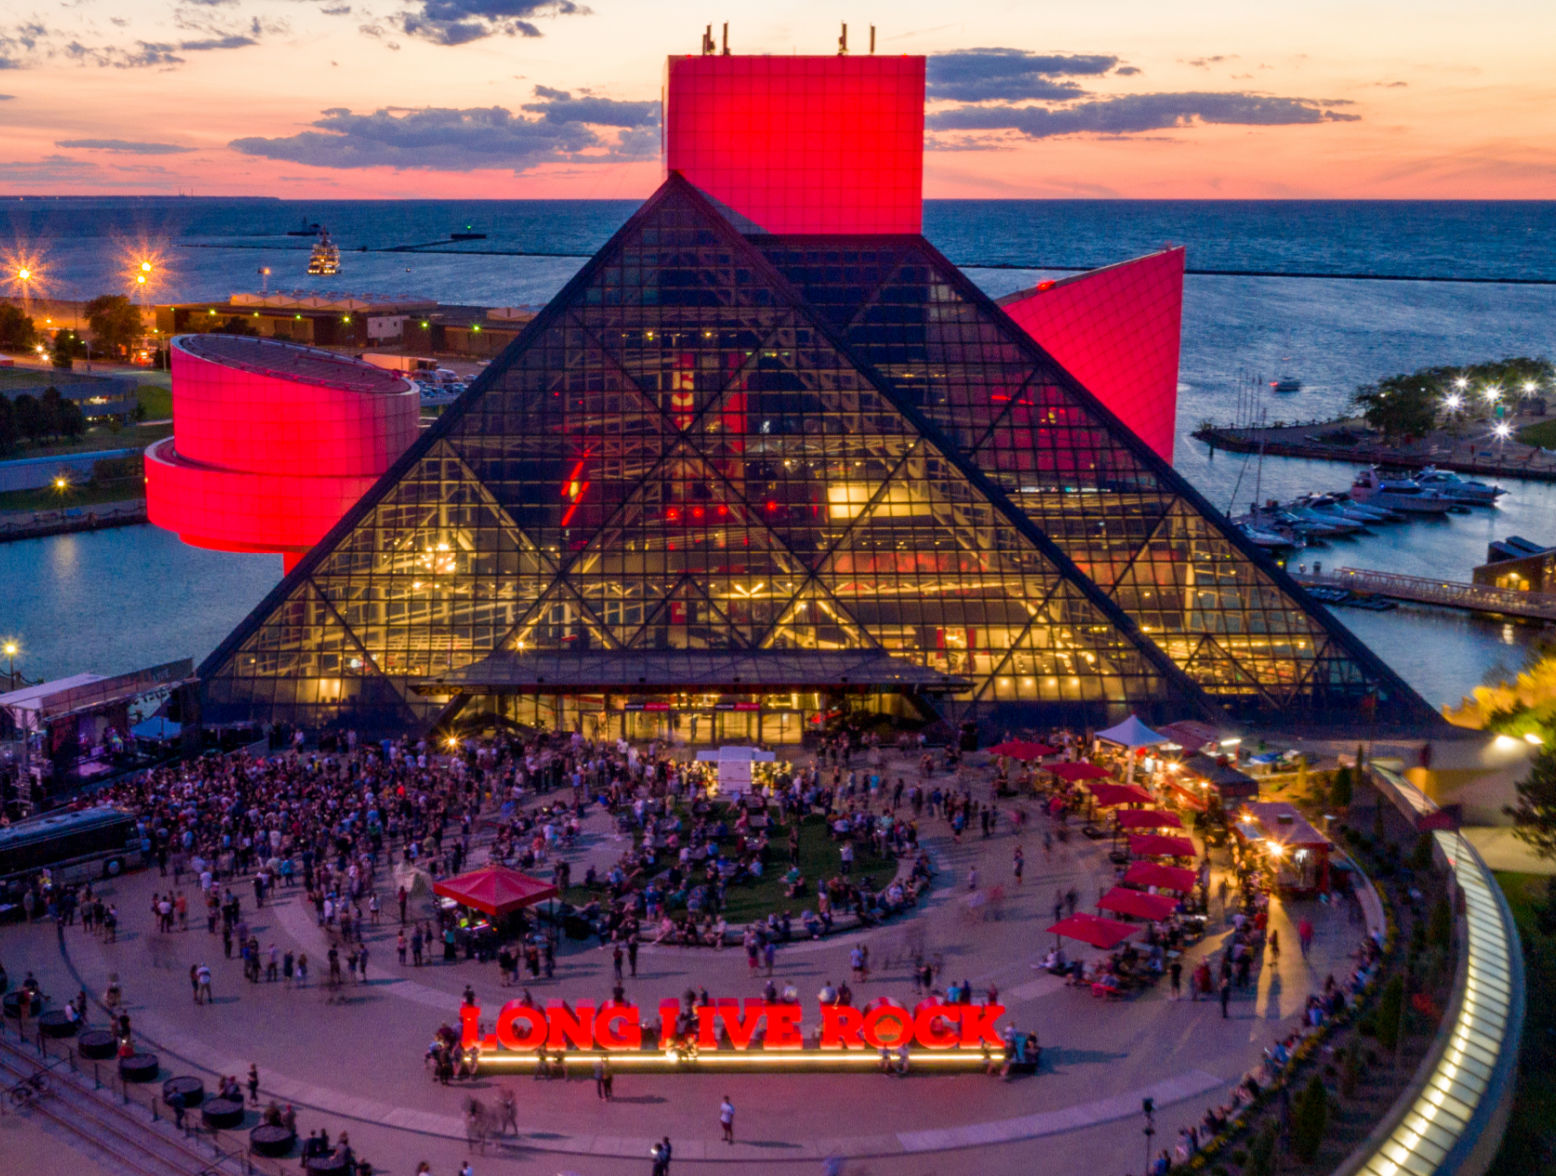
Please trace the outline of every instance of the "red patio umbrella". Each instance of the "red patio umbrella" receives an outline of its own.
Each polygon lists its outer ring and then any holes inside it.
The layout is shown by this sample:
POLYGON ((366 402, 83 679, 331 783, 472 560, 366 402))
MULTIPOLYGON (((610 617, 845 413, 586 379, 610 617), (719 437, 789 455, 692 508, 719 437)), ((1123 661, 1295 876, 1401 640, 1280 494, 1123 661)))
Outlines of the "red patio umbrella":
POLYGON ((558 897, 558 889, 550 883, 502 866, 492 865, 448 879, 433 883, 434 893, 483 912, 493 917, 501 917, 527 906, 558 897))
POLYGON ((1154 798, 1145 790, 1135 785, 1096 782, 1088 787, 1098 806, 1105 807, 1133 804, 1147 804, 1154 803, 1154 798))
POLYGON ((1196 853, 1192 840, 1187 837, 1158 834, 1132 834, 1129 839, 1130 853, 1137 857, 1171 856, 1192 858, 1196 853))
POLYGON ((1107 770, 1087 762, 1062 762, 1043 766, 1045 770, 1070 783, 1079 781, 1107 779, 1111 776, 1107 770))
POLYGON ((1115 814, 1121 828, 1128 829, 1168 828, 1182 828, 1182 821, 1177 815, 1159 810, 1136 810, 1124 809, 1115 814))
POLYGON ((1098 908, 1121 914, 1157 921, 1164 919, 1173 913, 1177 905, 1176 901, 1163 895, 1155 895, 1122 887, 1114 887, 1098 903, 1098 908))
POLYGON ((1040 742, 1019 740, 1008 740, 989 748, 992 753, 1025 762, 1042 758, 1057 753, 1059 749, 1054 748, 1040 742))
POLYGON ((1110 950, 1139 930, 1138 927, 1115 920, 1079 912, 1047 928, 1050 933, 1075 939, 1104 950, 1110 950))
POLYGON ((1124 884, 1148 886, 1185 893, 1191 892, 1197 884, 1197 874, 1191 869, 1167 866, 1152 862, 1136 861, 1130 865, 1123 878, 1124 884))

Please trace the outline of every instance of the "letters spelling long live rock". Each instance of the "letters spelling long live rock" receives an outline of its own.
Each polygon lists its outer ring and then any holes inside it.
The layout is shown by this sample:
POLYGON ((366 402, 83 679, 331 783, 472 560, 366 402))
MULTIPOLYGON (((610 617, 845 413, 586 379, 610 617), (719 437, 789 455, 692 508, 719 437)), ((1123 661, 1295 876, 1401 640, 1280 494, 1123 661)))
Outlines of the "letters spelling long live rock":
MULTIPOLYGON (((948 1005, 924 1001, 913 1010, 884 1000, 862 1009, 845 1006, 820 1006, 820 1050, 855 1048, 895 1049, 907 1043, 927 1050, 1005 1046, 995 1024, 1005 1011, 1002 1005, 948 1005)), ((603 1005, 552 1003, 542 1009, 515 1001, 505 1004, 497 1015, 495 1031, 482 1036, 480 1006, 461 1006, 462 1047, 504 1051, 561 1050, 640 1050, 645 1045, 639 1007, 611 1002, 603 1005)), ((699 1049, 718 1049, 720 1027, 733 1050, 751 1050, 759 1029, 763 1032, 759 1049, 801 1049, 805 1045, 801 1005, 727 999, 696 1010, 695 1042, 699 1049)), ((659 1004, 661 1031, 658 1049, 675 1046, 674 1029, 681 1006, 673 1000, 659 1004)))

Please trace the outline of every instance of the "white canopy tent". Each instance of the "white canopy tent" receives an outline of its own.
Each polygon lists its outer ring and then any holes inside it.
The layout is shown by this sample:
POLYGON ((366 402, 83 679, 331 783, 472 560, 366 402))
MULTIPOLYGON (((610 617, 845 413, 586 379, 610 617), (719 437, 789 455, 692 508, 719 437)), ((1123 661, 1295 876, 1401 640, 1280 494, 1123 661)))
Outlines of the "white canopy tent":
MULTIPOLYGON (((1151 730, 1135 714, 1130 714, 1125 720, 1115 726, 1097 733, 1098 740, 1121 746, 1131 751, 1172 742, 1170 738, 1151 730)), ((1127 760, 1126 782, 1132 782, 1135 769, 1135 758, 1132 754, 1127 760)))
POLYGON ((712 763, 716 766, 720 791, 728 793, 732 798, 737 797, 750 789, 752 781, 752 763, 763 762, 775 762, 777 756, 774 752, 748 746, 723 746, 716 749, 700 752, 696 755, 698 762, 712 763))

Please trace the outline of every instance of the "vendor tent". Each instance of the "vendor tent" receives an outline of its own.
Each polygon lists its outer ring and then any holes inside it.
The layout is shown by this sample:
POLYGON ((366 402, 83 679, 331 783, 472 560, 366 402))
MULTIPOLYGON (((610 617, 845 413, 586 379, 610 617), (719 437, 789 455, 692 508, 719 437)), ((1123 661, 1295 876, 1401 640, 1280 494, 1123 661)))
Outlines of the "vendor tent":
POLYGON ((1047 928, 1050 933, 1075 939, 1101 949, 1110 950, 1135 933, 1140 928, 1115 920, 1079 912, 1047 928))
POLYGON ((1129 839, 1129 852, 1136 857, 1149 857, 1166 856, 1191 858, 1196 854, 1192 840, 1188 837, 1159 834, 1132 834, 1129 839))
POLYGON ((1145 790, 1137 786, 1097 782, 1088 787, 1097 805, 1105 807, 1134 804, 1154 804, 1154 798, 1145 790))
POLYGON ((994 754, 1026 762, 1057 754, 1058 750, 1040 742, 1019 740, 1007 740, 988 749, 994 754))
POLYGON ((1137 861, 1130 865, 1123 879, 1123 883, 1134 886, 1149 886, 1184 893, 1190 893, 1198 883, 1195 871, 1186 868, 1166 866, 1151 862, 1137 861))
POLYGON ((1044 765, 1044 769, 1059 778, 1071 783, 1089 780, 1110 778, 1110 774, 1107 770, 1090 763, 1081 761, 1079 762, 1063 762, 1044 765))
POLYGON ((1119 825, 1122 829, 1182 828, 1182 820, 1175 814, 1157 810, 1141 810, 1124 809, 1115 814, 1119 825))
POLYGON ((505 867, 493 865, 433 883, 434 893, 483 912, 495 918, 504 916, 520 909, 559 896, 556 887, 550 883, 505 867))
POLYGON ((1132 714, 1114 727, 1096 733, 1098 739, 1133 750, 1171 742, 1170 737, 1152 730, 1132 714))
POLYGON ((1177 907, 1177 901, 1168 897, 1115 886, 1098 903, 1099 909, 1158 922, 1170 916, 1177 907))

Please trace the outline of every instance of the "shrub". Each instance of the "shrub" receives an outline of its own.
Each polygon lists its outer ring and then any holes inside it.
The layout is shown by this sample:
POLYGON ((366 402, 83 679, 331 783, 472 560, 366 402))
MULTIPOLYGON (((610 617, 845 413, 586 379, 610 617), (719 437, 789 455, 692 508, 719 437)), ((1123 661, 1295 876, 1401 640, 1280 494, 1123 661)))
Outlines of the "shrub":
POLYGON ((1329 805, 1339 811, 1345 810, 1351 802, 1353 789, 1351 768, 1342 765, 1334 774, 1330 782, 1329 791, 1329 805))
POLYGON ((1250 1146, 1249 1161, 1243 1169, 1243 1176, 1273 1176, 1275 1161, 1275 1152, 1278 1135, 1278 1129, 1276 1123, 1270 1122, 1264 1125, 1250 1146))
POLYGON ((1452 911, 1450 901, 1445 897, 1440 897, 1433 905, 1429 920, 1428 941, 1432 946, 1445 949, 1449 946, 1452 934, 1452 911))
POLYGON ((1434 838, 1430 832, 1423 831, 1418 835, 1410 857, 1410 865, 1412 869, 1423 873, 1432 870, 1434 866, 1433 852, 1434 838))
POLYGON ((1359 1088, 1362 1068, 1360 1043, 1354 1041, 1345 1052, 1341 1071, 1340 1090, 1346 1098, 1354 1098, 1359 1088))
POLYGON ((1292 1128, 1292 1148, 1300 1159, 1310 1163, 1315 1159, 1321 1146, 1328 1117, 1328 1093, 1320 1077, 1315 1075, 1307 1087, 1298 1098, 1294 1113, 1292 1128))
POLYGON ((1397 1047, 1404 1004, 1404 978, 1394 974, 1386 983, 1377 1009, 1377 1040, 1384 1049, 1393 1050, 1397 1047))

